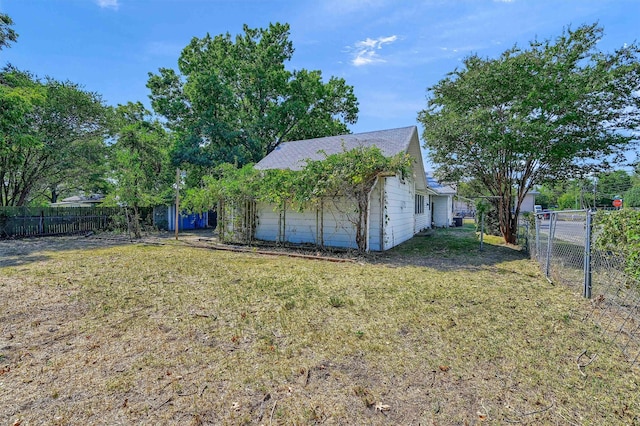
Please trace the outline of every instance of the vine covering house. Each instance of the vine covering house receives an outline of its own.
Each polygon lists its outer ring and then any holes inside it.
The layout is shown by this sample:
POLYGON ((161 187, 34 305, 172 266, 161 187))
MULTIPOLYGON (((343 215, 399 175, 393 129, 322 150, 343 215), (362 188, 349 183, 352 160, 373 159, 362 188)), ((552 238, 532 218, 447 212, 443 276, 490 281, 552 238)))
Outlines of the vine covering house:
MULTIPOLYGON (((226 203, 222 201, 219 207, 219 231, 223 239, 244 241, 261 240, 283 243, 313 244, 322 247, 337 247, 373 251, 387 250, 411 238, 417 233, 432 226, 431 197, 438 195, 427 185, 417 129, 414 125, 409 127, 288 142, 282 144, 253 167, 258 171, 285 170, 294 172, 306 170, 312 165, 322 164, 340 156, 356 152, 363 156, 351 156, 352 160, 368 161, 367 153, 373 150, 386 158, 406 158, 408 167, 402 172, 379 171, 360 191, 361 197, 348 190, 350 184, 334 185, 337 190, 324 192, 313 201, 305 204, 283 201, 277 203, 261 201, 259 197, 248 198, 242 202, 226 203)), ((315 186, 325 188, 320 181, 315 186)), ((357 163, 352 168, 360 168, 357 163)))

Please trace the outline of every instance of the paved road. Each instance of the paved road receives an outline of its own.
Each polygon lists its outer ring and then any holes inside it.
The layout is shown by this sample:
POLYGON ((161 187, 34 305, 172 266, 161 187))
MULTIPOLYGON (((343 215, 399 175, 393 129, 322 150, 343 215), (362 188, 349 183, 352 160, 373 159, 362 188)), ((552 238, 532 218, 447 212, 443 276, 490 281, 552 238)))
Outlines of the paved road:
MULTIPOLYGON (((567 221, 559 220, 556 222, 555 229, 554 238, 572 243, 577 245, 584 246, 585 242, 585 224, 582 220, 578 222, 574 221, 567 221)), ((540 225, 540 232, 548 236, 549 232, 549 220, 541 220, 540 225)))

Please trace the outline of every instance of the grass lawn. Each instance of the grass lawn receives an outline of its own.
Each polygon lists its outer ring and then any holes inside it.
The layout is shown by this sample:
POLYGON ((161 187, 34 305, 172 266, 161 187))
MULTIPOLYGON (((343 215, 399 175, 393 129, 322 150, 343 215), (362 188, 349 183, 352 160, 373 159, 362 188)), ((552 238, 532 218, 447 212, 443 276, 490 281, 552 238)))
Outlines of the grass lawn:
POLYGON ((316 424, 581 424, 636 424, 640 422, 639 374, 592 323, 583 320, 590 304, 566 287, 550 285, 539 272, 538 266, 516 251, 487 236, 482 253, 469 225, 415 238, 390 252, 358 258, 353 264, 201 249, 168 240, 162 245, 135 245, 82 237, 0 242, 0 424, 316 424))

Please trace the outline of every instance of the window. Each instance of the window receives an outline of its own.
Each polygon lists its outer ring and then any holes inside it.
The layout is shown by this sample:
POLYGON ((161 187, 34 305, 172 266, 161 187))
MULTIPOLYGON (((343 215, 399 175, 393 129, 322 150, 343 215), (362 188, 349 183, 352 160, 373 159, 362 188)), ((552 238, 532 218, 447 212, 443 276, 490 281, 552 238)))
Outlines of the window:
POLYGON ((416 194, 415 197, 415 214, 424 214, 425 208, 424 210, 425 204, 425 199, 424 195, 416 194))

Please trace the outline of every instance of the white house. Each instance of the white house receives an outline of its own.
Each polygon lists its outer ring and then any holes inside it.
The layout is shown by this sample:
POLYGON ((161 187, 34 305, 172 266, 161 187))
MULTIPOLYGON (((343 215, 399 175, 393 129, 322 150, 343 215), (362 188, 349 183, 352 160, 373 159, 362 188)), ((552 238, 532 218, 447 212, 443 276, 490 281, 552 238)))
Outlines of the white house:
POLYGON ((433 190, 436 194, 431 196, 431 207, 432 223, 434 227, 448 227, 453 225, 454 209, 454 197, 456 194, 456 190, 450 186, 441 184, 432 177, 427 175, 426 178, 429 188, 433 190))
POLYGON ((535 201, 535 197, 541 193, 535 190, 530 190, 525 196, 521 205, 520 211, 521 213, 528 212, 532 212, 536 209, 534 209, 535 201))
MULTIPOLYGON (((439 195, 427 186, 417 130, 415 126, 356 134, 352 134, 281 143, 276 149, 254 166, 259 170, 276 169, 302 170, 307 160, 322 160, 325 156, 360 147, 376 146, 385 155, 390 157, 400 153, 407 153, 414 159, 412 176, 403 178, 396 175, 379 175, 369 195, 367 246, 367 251, 381 251, 389 249, 411 238, 420 231, 431 227, 432 220, 430 198, 439 195)), ((323 200, 319 206, 300 212, 291 209, 281 210, 265 203, 258 203, 254 206, 255 226, 252 230, 253 237, 259 240, 314 244, 333 247, 357 248, 354 217, 358 210, 343 198, 323 200)))

